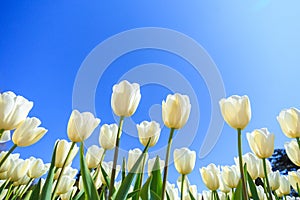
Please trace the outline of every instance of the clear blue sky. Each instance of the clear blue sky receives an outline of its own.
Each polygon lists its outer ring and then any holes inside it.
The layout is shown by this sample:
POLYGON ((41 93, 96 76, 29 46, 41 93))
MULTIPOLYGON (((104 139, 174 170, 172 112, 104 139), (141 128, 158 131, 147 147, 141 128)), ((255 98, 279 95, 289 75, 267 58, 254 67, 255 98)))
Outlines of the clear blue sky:
MULTIPOLYGON (((101 42, 114 35, 130 29, 145 27, 159 27, 171 29, 182 33, 192 38, 204 48, 216 64, 223 80, 227 96, 234 94, 248 95, 252 105, 252 119, 245 132, 258 128, 267 127, 276 135, 275 148, 281 148, 288 139, 282 134, 276 118, 281 109, 293 106, 300 108, 300 86, 298 82, 300 71, 300 14, 298 1, 271 1, 267 0, 225 1, 153 1, 124 1, 105 3, 98 1, 76 1, 2 1, 0 8, 0 92, 11 90, 33 101, 35 105, 29 115, 40 118, 43 126, 50 130, 39 143, 26 148, 18 148, 15 152, 21 152, 23 159, 32 156, 40 157, 50 162, 50 153, 56 138, 67 138, 66 133, 67 122, 72 109, 72 95, 74 82, 81 64, 90 52, 101 42)), ((202 143, 209 124, 211 114, 209 93, 203 78, 194 72, 189 64, 179 57, 167 52, 149 49, 131 52, 122 56, 109 65, 98 84, 95 101, 96 114, 102 120, 101 124, 115 122, 110 107, 111 87, 127 72, 136 66, 149 63, 159 63, 175 69, 189 81, 197 96, 201 113, 199 128, 190 148, 198 152, 202 143)), ((198 158, 194 172, 189 176, 192 184, 197 184, 201 190, 204 189, 198 168, 213 162, 217 164, 233 164, 233 158, 236 154, 236 133, 225 124, 220 138, 211 152, 202 159, 198 158)), ((148 111, 152 104, 159 104, 170 93, 170 89, 154 84, 141 87, 142 100, 137 112, 132 118, 136 123, 150 119, 148 111)), ((138 141, 135 132, 122 135, 121 147, 125 150, 136 147, 142 148, 138 141)), ((161 138, 155 150, 164 146, 167 141, 168 130, 164 128, 161 138)), ((175 168, 171 166, 169 177, 173 183, 177 177, 175 168)), ((183 130, 177 134, 187 138, 192 135, 183 130)), ((244 139, 244 152, 249 151, 249 146, 244 139)), ((185 146, 186 141, 182 140, 178 147, 185 146)), ((164 78, 163 74, 158 74, 159 78, 164 78)), ((89 144, 97 142, 90 139, 89 144)))

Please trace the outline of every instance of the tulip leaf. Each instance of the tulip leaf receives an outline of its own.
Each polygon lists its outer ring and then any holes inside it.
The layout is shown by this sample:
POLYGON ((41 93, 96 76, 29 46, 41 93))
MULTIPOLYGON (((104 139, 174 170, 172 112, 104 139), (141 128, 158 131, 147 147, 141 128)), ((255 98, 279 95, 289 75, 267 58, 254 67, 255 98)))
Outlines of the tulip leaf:
MULTIPOLYGON (((140 185, 142 173, 138 173, 136 177, 134 188, 134 191, 142 189, 140 187, 140 185)), ((139 200, 139 195, 134 195, 136 196, 132 197, 132 200, 139 200)))
POLYGON ((84 197, 84 190, 82 190, 78 193, 77 193, 75 197, 73 197, 73 200, 80 200, 83 195, 84 197))
POLYGON ((153 191, 151 190, 150 189, 151 196, 151 200, 161 200, 161 197, 153 191))
POLYGON ((102 175, 103 176, 106 183, 105 184, 109 186, 110 184, 110 179, 106 172, 102 166, 101 164, 100 167, 100 168, 102 175))
POLYGON ((194 196, 193 195, 189 189, 188 192, 191 200, 196 200, 194 196))
POLYGON ((258 195, 256 186, 251 178, 250 174, 246 171, 244 172, 247 172, 247 177, 246 175, 248 182, 249 186, 252 196, 253 199, 255 200, 259 200, 259 196, 258 195))
POLYGON ((130 193, 127 195, 127 199, 131 198, 137 195, 139 195, 137 194, 141 191, 139 190, 134 190, 134 191, 130 193))
POLYGON ((141 189, 140 194, 140 196, 142 200, 146 200, 151 199, 150 196, 151 195, 150 190, 150 185, 152 180, 152 176, 150 176, 147 180, 146 182, 141 189))
POLYGON ((147 151, 149 146, 150 140, 149 140, 142 154, 141 154, 136 162, 129 173, 127 175, 124 180, 120 186, 120 187, 117 193, 112 197, 116 200, 122 199, 126 199, 128 192, 130 188, 132 182, 135 176, 135 173, 140 166, 141 163, 143 159, 144 155, 147 151))
POLYGON ((242 186, 242 181, 240 178, 240 180, 234 194, 234 200, 239 200, 243 199, 243 193, 242 195, 243 191, 242 186))
POLYGON ((85 160, 84 157, 83 142, 81 142, 80 149, 80 167, 82 175, 82 178, 86 199, 89 199, 98 200, 99 198, 96 187, 95 186, 92 177, 91 178, 90 172, 88 168, 85 160))
POLYGON ((40 192, 41 186, 41 179, 39 179, 38 183, 37 183, 32 191, 31 195, 30 196, 29 200, 35 200, 39 199, 40 192))
POLYGON ((45 200, 51 200, 51 195, 53 182, 55 167, 56 152, 58 143, 58 141, 55 145, 52 156, 51 164, 50 166, 46 180, 44 184, 40 199, 45 200))
POLYGON ((153 167, 154 171, 153 169, 152 174, 153 178, 152 179, 150 189, 151 187, 151 191, 154 191, 157 195, 161 196, 162 190, 162 177, 160 169, 159 157, 157 156, 154 164, 153 167))
MULTIPOLYGON (((33 191, 31 189, 30 192, 29 190, 23 200, 30 200, 31 196, 33 191)), ((38 197, 38 199, 39 199, 39 198, 38 197)))
POLYGON ((170 199, 168 192, 166 190, 166 196, 167 200, 171 200, 170 199))

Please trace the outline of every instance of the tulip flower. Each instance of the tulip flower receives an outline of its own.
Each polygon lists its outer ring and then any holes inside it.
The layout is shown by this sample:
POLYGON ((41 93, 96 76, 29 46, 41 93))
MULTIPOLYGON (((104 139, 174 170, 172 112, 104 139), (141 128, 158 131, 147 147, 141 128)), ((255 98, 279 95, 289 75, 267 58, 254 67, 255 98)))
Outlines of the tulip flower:
POLYGON ((101 126, 99 138, 99 143, 101 147, 107 150, 112 149, 115 147, 117 136, 118 130, 118 126, 117 124, 113 124, 107 125, 109 124, 105 124, 101 126))
MULTIPOLYGON (((112 171, 112 167, 113 163, 112 161, 108 162, 104 162, 103 160, 102 165, 102 166, 104 170, 108 176, 109 178, 110 176, 112 171)), ((100 171, 99 175, 101 179, 102 183, 106 185, 106 183, 103 173, 102 175, 102 171, 100 171)), ((121 167, 122 166, 118 165, 116 167, 116 177, 120 171, 121 167)))
POLYGON ((92 145, 92 146, 88 148, 86 155, 86 162, 89 169, 92 169, 97 167, 100 163, 102 158, 103 158, 104 154, 104 149, 99 147, 95 145, 92 145))
MULTIPOLYGON (((258 177, 263 179, 263 178, 267 177, 265 176, 264 167, 264 163, 263 159, 258 159, 257 168, 258 166, 258 177)), ((271 164, 269 160, 265 159, 266 165, 266 170, 267 174, 271 173, 272 172, 272 168, 271 164)))
POLYGON ((81 113, 77 110, 73 110, 70 117, 68 124, 68 131, 67 129, 69 139, 73 142, 81 142, 85 140, 91 135, 95 128, 99 125, 101 119, 95 118, 93 114, 89 112, 85 112, 81 113))
POLYGON ((232 188, 236 188, 239 182, 240 178, 240 173, 237 166, 233 165, 234 166, 223 166, 222 169, 221 175, 224 182, 228 187, 232 188))
POLYGON ((190 114, 191 106, 189 98, 187 95, 182 95, 177 93, 173 95, 168 95, 166 101, 162 101, 162 117, 165 125, 169 128, 179 129, 183 127, 186 123, 188 119, 190 114))
MULTIPOLYGON (((246 163, 247 167, 247 170, 250 175, 252 180, 254 180, 258 178, 259 176, 259 171, 258 167, 260 160, 252 153, 247 153, 242 156, 243 160, 243 167, 246 163)), ((240 158, 236 157, 234 159, 236 166, 239 166, 239 159, 240 158)), ((240 174, 240 170, 238 173, 240 174)))
MULTIPOLYGON (((151 172, 159 169, 153 169, 156 159, 157 158, 151 158, 153 159, 149 159, 148 162, 148 174, 149 176, 153 173, 151 172)), ((159 161, 160 171, 162 172, 163 167, 165 163, 164 160, 162 160, 159 158, 158 157, 159 161)))
POLYGON ((60 176, 68 176, 72 178, 76 178, 74 177, 78 174, 78 170, 74 168, 70 167, 72 166, 68 166, 64 168, 63 173, 61 174, 62 169, 63 168, 57 168, 57 170, 55 174, 54 175, 54 179, 57 180, 60 174, 62 175, 60 176))
POLYGON ((17 96, 12 92, 8 92, 0 93, 0 111, 1 109, 0 116, 0 130, 12 130, 16 128, 19 124, 25 120, 29 112, 32 108, 33 106, 33 102, 29 101, 23 97, 21 96, 17 96))
POLYGON ((277 191, 279 191, 279 193, 283 195, 287 195, 290 194, 290 183, 287 176, 280 176, 279 181, 280 179, 280 185, 277 191))
POLYGON ((175 184, 170 184, 172 183, 167 182, 166 186, 166 190, 169 196, 170 200, 178 200, 178 195, 179 191, 178 190, 175 186, 175 184))
POLYGON ((30 166, 28 170, 27 175, 30 178, 34 178, 32 179, 38 178, 45 174, 48 170, 50 166, 50 164, 44 164, 42 160, 41 159, 37 159, 33 157, 31 157, 29 158, 30 162, 30 166))
MULTIPOLYGON (((6 172, 10 167, 11 169, 11 165, 10 163, 15 161, 15 160, 19 159, 20 155, 21 154, 16 153, 14 154, 9 154, 7 160, 1 165, 0 169, 0 173, 6 172)), ((6 157, 8 153, 7 151, 4 151, 0 152, 0 160, 4 159, 4 157, 6 157)))
POLYGON ((220 183, 219 189, 220 191, 226 194, 230 192, 231 190, 231 189, 225 182, 221 175, 219 175, 219 185, 220 183))
POLYGON ((0 144, 3 143, 5 143, 11 140, 11 135, 9 130, 5 131, 3 131, 2 136, 0 133, 0 144))
POLYGON ((271 190, 274 191, 278 189, 280 185, 280 174, 278 170, 275 172, 271 172, 268 174, 268 178, 269 180, 271 190))
POLYGON ((38 126, 42 123, 41 122, 38 118, 33 117, 31 118, 26 118, 16 129, 13 134, 12 139, 15 145, 24 147, 25 146, 29 146, 35 143, 41 139, 45 134, 47 131, 47 129, 38 126))
MULTIPOLYGON (((136 163, 138 159, 142 153, 142 151, 140 149, 136 148, 132 150, 129 150, 128 157, 127 167, 129 172, 131 172, 135 163, 136 163)), ((143 171, 143 166, 141 166, 137 169, 137 172, 143 172, 142 169, 143 171)), ((145 157, 145 162, 148 159, 148 154, 146 153, 145 157)), ((142 162, 142 165, 143 165, 146 163, 144 162, 142 162)))
POLYGON ((300 136, 300 111, 296 108, 289 108, 291 109, 286 109, 281 111, 279 115, 277 117, 277 121, 278 121, 283 132, 287 137, 292 138, 299 138, 300 136))
POLYGON ((300 170, 296 170, 298 171, 294 171, 288 172, 288 178, 289 182, 294 190, 297 192, 298 192, 298 188, 300 187, 300 170))
POLYGON ((73 186, 68 192, 60 195, 60 199, 63 200, 68 200, 72 199, 75 194, 76 194, 77 188, 76 186, 73 186))
POLYGON ((266 128, 261 128, 263 129, 257 129, 255 130, 251 133, 247 133, 247 137, 249 144, 250 147, 253 153, 258 157, 262 159, 265 158, 271 157, 274 151, 274 143, 275 135, 270 133, 266 128))
POLYGON ((13 183, 14 186, 24 186, 28 184, 29 184, 29 181, 30 183, 32 179, 26 175, 22 177, 18 180, 14 182, 13 183))
POLYGON ((267 197, 264 191, 264 188, 260 185, 258 186, 256 186, 258 196, 260 200, 268 199, 267 198, 267 197))
POLYGON ((219 187, 220 186, 219 179, 220 170, 219 169, 215 164, 212 163, 207 166, 208 167, 203 167, 200 169, 200 173, 203 181, 207 188, 213 191, 216 191, 219 187))
POLYGON ((59 195, 67 193, 71 188, 72 190, 73 185, 75 184, 76 180, 68 176, 62 176, 61 180, 59 181, 55 181, 55 185, 58 184, 56 187, 57 189, 55 192, 56 195, 59 195))
POLYGON ((292 142, 286 142, 284 145, 286 152, 289 158, 295 165, 300 166, 300 152, 297 141, 295 140, 290 141, 292 142))
POLYGON ((67 142, 66 140, 58 140, 57 150, 56 151, 55 166, 58 168, 62 168, 65 161, 65 166, 68 166, 72 161, 76 155, 79 149, 76 144, 71 142, 67 142), (67 157, 69 150, 70 152, 68 159, 66 160, 67 157), (73 144, 75 145, 73 146, 75 147, 71 148, 73 144))
POLYGON ((169 136, 167 149, 165 163, 164 170, 162 191, 162 195, 161 199, 164 200, 164 195, 166 188, 167 177, 170 152, 173 136, 175 129, 179 129, 183 127, 186 123, 189 117, 191 109, 191 106, 190 101, 188 96, 176 93, 176 94, 172 95, 168 95, 165 102, 164 100, 162 103, 162 115, 163 121, 165 125, 166 126, 171 129, 170 132, 169 136))
POLYGON ((195 151, 191 151, 187 148, 182 148, 180 149, 175 149, 174 152, 174 161, 175 167, 178 172, 183 175, 189 174, 193 169, 195 165, 196 157, 196 153, 195 151))
POLYGON ((117 116, 128 117, 134 114, 137 108, 141 98, 140 89, 140 88, 139 84, 135 83, 130 83, 126 80, 120 82, 120 83, 113 86, 113 92, 111 98, 111 106, 114 112, 117 116))
POLYGON ((161 131, 159 123, 158 123, 154 121, 148 122, 149 121, 144 121, 141 123, 136 125, 138 132, 140 143, 145 146, 146 146, 150 138, 149 148, 150 147, 154 146, 157 142, 160 136, 160 131, 161 131))
POLYGON ((225 98, 221 99, 219 103, 220 105, 222 115, 224 119, 228 125, 235 129, 239 129, 243 130, 248 124, 251 118, 251 110, 249 98, 246 96, 240 96, 234 95, 226 99, 225 98))
POLYGON ((28 159, 24 160, 22 159, 18 159, 11 162, 11 165, 7 172, 7 175, 12 182, 17 181, 26 175, 28 170, 30 166, 30 160, 28 159))

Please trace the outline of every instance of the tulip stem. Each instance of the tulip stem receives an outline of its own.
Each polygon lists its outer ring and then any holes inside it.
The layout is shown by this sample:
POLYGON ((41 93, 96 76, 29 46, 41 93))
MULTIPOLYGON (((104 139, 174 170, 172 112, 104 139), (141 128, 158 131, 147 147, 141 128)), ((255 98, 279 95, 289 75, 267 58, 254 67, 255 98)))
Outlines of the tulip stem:
POLYGON ((139 186, 139 190, 142 186, 143 178, 144 175, 144 171, 146 159, 146 154, 143 154, 142 168, 141 172, 141 176, 139 186))
POLYGON ((0 139, 2 137, 3 133, 5 130, 4 129, 0 129, 0 139))
POLYGON ((183 174, 182 173, 181 187, 181 200, 183 200, 184 194, 184 184, 185 176, 187 175, 183 174))
POLYGON ((242 136, 241 129, 239 128, 237 129, 238 133, 238 149, 239 159, 239 163, 241 175, 242 184, 243 192, 242 191, 243 195, 243 199, 248 200, 247 188, 245 179, 245 175, 244 171, 242 155, 242 136))
POLYGON ((71 154, 71 152, 73 149, 76 143, 77 142, 72 142, 71 146, 64 162, 60 172, 56 183, 52 194, 52 199, 56 199, 55 198, 56 195, 55 195, 57 188, 58 185, 63 174, 65 167, 66 164, 71 154))
POLYGON ((17 145, 15 144, 14 144, 5 155, 1 160, 0 163, 0 168, 2 166, 12 152, 16 149, 17 145))
POLYGON ((172 140, 175 129, 173 128, 170 129, 170 134, 169 136, 167 149, 165 162, 164 171, 163 181, 162 190, 162 195, 161 200, 164 200, 165 193, 166 189, 166 185, 168 172, 168 165, 170 153, 171 146, 172 144, 172 140))
POLYGON ((272 195, 269 182, 268 177, 266 165, 266 160, 267 159, 263 158, 263 165, 265 177, 267 188, 269 198, 268 199, 272 200, 272 195))
POLYGON ((299 137, 296 138, 298 144, 299 150, 300 148, 300 141, 299 137))
POLYGON ((116 139, 115 151, 114 152, 114 157, 112 171, 110 180, 109 193, 108 199, 111 199, 112 195, 113 195, 114 185, 116 170, 117 161, 118 157, 119 146, 121 131, 122 133, 122 128, 124 120, 124 116, 121 116, 119 122, 118 131, 116 139))

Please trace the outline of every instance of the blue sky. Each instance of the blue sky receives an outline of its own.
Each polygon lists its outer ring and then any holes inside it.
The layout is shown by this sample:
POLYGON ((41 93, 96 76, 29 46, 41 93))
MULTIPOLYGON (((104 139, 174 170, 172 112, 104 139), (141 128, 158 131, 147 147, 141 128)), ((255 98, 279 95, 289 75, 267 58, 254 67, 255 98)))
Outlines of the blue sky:
MULTIPOLYGON (((300 46, 299 1, 287 1, 250 0, 242 1, 163 1, 123 1, 107 3, 96 1, 59 1, 12 1, 2 2, 0 8, 0 27, 0 92, 11 90, 35 102, 30 115, 41 119, 43 126, 50 130, 39 143, 26 148, 18 148, 15 152, 21 152, 23 158, 31 156, 41 157, 46 161, 50 161, 50 153, 56 138, 67 138, 66 129, 69 116, 73 108, 72 99, 74 84, 79 69, 84 60, 94 48, 107 39, 126 30, 147 27, 158 27, 174 30, 190 37, 203 47, 216 65, 222 77, 227 97, 234 94, 250 96, 252 110, 252 119, 245 132, 258 128, 267 127, 276 135, 275 147, 280 149, 288 139, 282 134, 276 118, 281 109, 293 106, 300 108, 300 87, 297 81, 300 73, 300 46)), ((186 146, 198 152, 210 123, 211 111, 211 101, 209 91, 203 77, 197 73, 190 64, 183 59, 169 52, 153 49, 142 49, 122 55, 108 66, 99 81, 95 93, 95 114, 102 119, 101 123, 113 123, 115 119, 110 108, 111 87, 134 67, 149 63, 158 63, 169 67, 183 76, 190 84, 197 97, 198 105, 200 110, 199 127, 195 134, 184 130, 178 132, 178 138, 183 138, 174 146, 181 147, 186 146), (189 137, 194 137, 190 145, 189 137)), ((200 189, 204 189, 198 169, 212 162, 219 164, 233 164, 233 158, 236 154, 236 133, 225 124, 220 137, 212 151, 202 159, 198 157, 195 169, 190 176, 191 183, 198 185, 200 189)), ((172 91, 166 85, 148 84, 141 87, 142 99, 140 105, 132 120, 136 123, 153 118, 161 123, 158 104, 172 91)), ((136 132, 122 134, 121 148, 125 150, 137 147, 142 148, 136 137, 136 132)), ((169 130, 164 128, 159 142, 152 151, 158 150, 166 145, 169 130)), ((173 183, 177 177, 176 169, 171 165, 169 177, 173 183)), ((158 73, 156 78, 172 80, 173 76, 158 73)), ((87 144, 96 143, 98 129, 87 144)), ((249 146, 244 139, 244 152, 249 151, 249 146)), ((178 80, 174 79, 175 86, 178 80)), ((125 124, 130 124, 128 119, 125 124)), ((136 79, 141 77, 130 77, 136 79)))

